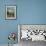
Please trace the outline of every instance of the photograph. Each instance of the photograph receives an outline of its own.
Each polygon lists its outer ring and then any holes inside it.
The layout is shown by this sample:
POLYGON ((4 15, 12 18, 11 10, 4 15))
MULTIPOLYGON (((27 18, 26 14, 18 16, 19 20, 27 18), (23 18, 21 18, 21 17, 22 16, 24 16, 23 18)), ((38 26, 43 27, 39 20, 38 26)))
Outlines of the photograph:
POLYGON ((16 19, 16 6, 6 6, 6 19, 16 19))

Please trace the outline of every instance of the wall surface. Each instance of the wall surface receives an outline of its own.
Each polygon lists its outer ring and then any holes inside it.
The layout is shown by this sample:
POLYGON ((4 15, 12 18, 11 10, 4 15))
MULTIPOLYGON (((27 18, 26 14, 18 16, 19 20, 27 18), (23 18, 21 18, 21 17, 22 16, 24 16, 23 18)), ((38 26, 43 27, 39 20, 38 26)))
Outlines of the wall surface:
MULTIPOLYGON (((0 0, 0 44, 7 44, 8 43, 8 39, 7 39, 9 32, 16 32, 16 35, 18 31, 17 26, 19 24, 46 24, 46 0, 0 0), (10 4, 11 5, 16 5, 17 7, 17 19, 15 20, 5 20, 5 6, 10 4)), ((17 44, 17 40, 16 38, 16 42, 17 44)))
POLYGON ((19 1, 20 3, 19 2, 20 5, 19 6, 21 10, 20 11, 21 15, 20 13, 20 23, 23 24, 46 24, 46 0, 24 0, 22 1, 23 0, 19 1))
MULTIPOLYGON (((7 44, 9 42, 8 38, 8 34, 11 32, 16 32, 16 36, 18 34, 17 31, 18 33, 17 26, 17 25, 19 21, 19 17, 18 19, 19 15, 17 15, 17 19, 15 20, 5 20, 5 9, 6 5, 16 5, 17 1, 16 3, 16 0, 0 0, 0 44, 7 44)), ((17 39, 18 39, 17 37, 15 42, 18 43, 17 39)))

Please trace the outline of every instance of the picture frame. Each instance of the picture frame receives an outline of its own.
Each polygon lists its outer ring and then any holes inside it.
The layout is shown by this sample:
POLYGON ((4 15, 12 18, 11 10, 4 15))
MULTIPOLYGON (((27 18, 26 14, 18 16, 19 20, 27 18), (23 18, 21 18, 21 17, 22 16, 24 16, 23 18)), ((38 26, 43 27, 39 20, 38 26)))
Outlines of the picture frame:
POLYGON ((8 18, 8 20, 12 20, 16 19, 16 5, 6 5, 5 10, 5 15, 6 13, 5 17, 6 21, 8 18))

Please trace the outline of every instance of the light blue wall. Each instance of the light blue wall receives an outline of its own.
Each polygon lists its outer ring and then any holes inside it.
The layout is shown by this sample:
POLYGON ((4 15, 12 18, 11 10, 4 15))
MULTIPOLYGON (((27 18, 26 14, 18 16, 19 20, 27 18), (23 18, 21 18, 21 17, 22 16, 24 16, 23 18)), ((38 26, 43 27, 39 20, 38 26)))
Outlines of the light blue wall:
MULTIPOLYGON (((11 32, 16 32, 16 35, 18 31, 17 30, 17 25, 19 21, 19 16, 17 14, 17 19, 15 20, 5 20, 5 6, 8 5, 16 5, 16 0, 0 0, 0 43, 3 44, 1 43, 5 44, 3 43, 8 43, 8 34, 11 32)), ((17 38, 15 42, 17 43, 17 38)))
POLYGON ((20 23, 23 24, 46 24, 46 0, 22 0, 24 1, 20 1, 20 5, 19 6, 21 10, 20 11, 21 14, 20 15, 21 19, 20 17, 20 23))
MULTIPOLYGON (((46 0, 0 0, 0 44, 3 43, 8 43, 8 41, 7 37, 10 31, 11 32, 16 32, 17 35, 18 30, 17 29, 17 25, 20 24, 46 24, 46 0), (10 5, 8 4, 12 5, 16 5, 17 7, 17 19, 15 20, 5 20, 5 5, 10 5)), ((17 40, 16 41, 17 43, 17 40)))

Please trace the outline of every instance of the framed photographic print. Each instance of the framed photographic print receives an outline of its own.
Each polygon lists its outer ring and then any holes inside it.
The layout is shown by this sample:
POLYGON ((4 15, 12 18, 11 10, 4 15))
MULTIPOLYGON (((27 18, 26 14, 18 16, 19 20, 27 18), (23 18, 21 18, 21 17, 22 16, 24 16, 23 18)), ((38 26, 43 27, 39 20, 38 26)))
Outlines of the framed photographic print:
POLYGON ((11 6, 13 5, 10 5, 6 6, 6 19, 16 19, 16 6, 15 5, 11 6))

